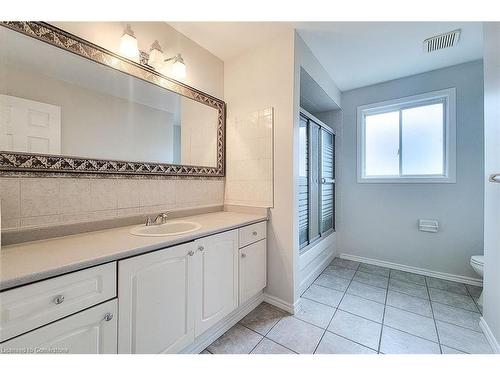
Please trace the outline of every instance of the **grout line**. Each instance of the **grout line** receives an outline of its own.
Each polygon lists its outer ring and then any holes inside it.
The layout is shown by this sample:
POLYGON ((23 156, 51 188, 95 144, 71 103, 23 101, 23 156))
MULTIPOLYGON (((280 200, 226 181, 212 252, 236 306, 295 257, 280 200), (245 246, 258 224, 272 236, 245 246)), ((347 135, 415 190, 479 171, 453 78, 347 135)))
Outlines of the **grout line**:
MULTIPOLYGON (((469 312, 482 314, 479 310, 473 311, 475 310, 466 309, 462 307, 459 307, 455 305, 451 305, 447 303, 441 302, 443 301, 439 301, 433 300, 431 299, 430 301, 432 305, 432 302, 441 304, 447 306, 455 308, 469 312)), ((476 308, 477 310, 477 307, 474 300, 474 305, 476 308)))
POLYGON ((431 313, 431 316, 426 315, 402 308, 397 306, 392 306, 394 305, 387 304, 388 307, 398 310, 406 312, 417 315, 421 317, 427 318, 430 319, 434 319, 434 318, 431 313))
MULTIPOLYGON (((458 351, 462 354, 472 354, 468 352, 466 352, 462 349, 458 349, 452 346, 448 345, 440 344, 440 348, 442 346, 453 349, 458 351)), ((445 354, 444 352, 443 354, 445 354)))
MULTIPOLYGON (((296 319, 301 321, 302 322, 309 324, 317 328, 324 330, 328 329, 320 326, 318 326, 318 325, 305 320, 295 315, 291 316, 296 319)), ((331 308, 335 310, 333 316, 332 314, 332 318, 331 317, 330 322, 335 314, 337 309, 333 308, 331 308)), ((328 325, 327 326, 328 328, 328 325)))
POLYGON ((354 271, 354 272, 350 278, 342 275, 333 275, 331 276, 339 277, 342 279, 350 280, 353 278, 357 271, 352 269, 353 268, 348 268, 336 265, 337 264, 330 264, 320 273, 324 273, 328 267, 333 267, 340 268, 344 270, 354 271))
POLYGON ((254 349, 264 340, 265 336, 262 336, 261 338, 257 343, 250 351, 249 353, 246 354, 251 354, 254 349))
POLYGON ((465 297, 471 297, 473 300, 473 298, 467 290, 467 294, 459 293, 455 292, 445 289, 433 287, 429 287, 428 285, 428 289, 432 289, 448 293, 452 293, 451 294, 460 296, 465 297))
MULTIPOLYGON (((388 291, 395 292, 395 293, 404 294, 404 295, 420 299, 430 302, 431 301, 430 298, 425 298, 410 294, 403 291, 392 289, 390 287, 390 283, 389 286, 388 291)), ((426 286, 420 285, 423 287, 425 287, 426 286)))
MULTIPOLYGON (((431 301, 429 296, 429 298, 425 298, 408 293, 403 291, 390 288, 390 283, 389 286, 388 290, 399 293, 407 295, 413 297, 419 298, 427 301, 431 301)), ((425 288, 425 286, 421 285, 418 286, 425 288)), ((427 294, 429 295, 428 292, 427 290, 427 294)))
POLYGON ((336 306, 329 305, 319 301, 313 299, 309 297, 306 297, 302 296, 299 298, 310 300, 308 301, 312 301, 322 305, 326 307, 331 307, 329 308, 337 309, 338 307, 338 305, 336 306))
MULTIPOLYGON (((368 283, 363 281, 357 280, 356 281, 353 277, 353 281, 357 282, 361 284, 370 286, 375 287, 381 289, 385 289, 388 287, 383 287, 371 284, 368 283)), ((372 275, 371 273, 370 275, 372 275)))
POLYGON ((377 351, 377 349, 374 349, 370 347, 365 344, 360 343, 354 340, 344 336, 335 332, 329 331, 327 331, 327 332, 340 337, 351 342, 369 349, 375 352, 374 354, 378 354, 377 351))
MULTIPOLYGON (((339 302, 338 306, 331 318, 330 321, 327 326, 322 335, 315 348, 313 352, 313 354, 315 354, 327 331, 329 332, 328 329, 339 308, 338 308, 341 304, 344 298, 347 293, 347 291, 352 282, 353 279, 351 279, 340 301, 339 302)), ((359 263, 358 266, 356 270, 356 272, 360 265, 359 263)))
POLYGON ((381 325, 383 324, 379 321, 376 321, 372 319, 368 318, 365 317, 349 311, 340 308, 336 309, 346 313, 353 315, 357 317, 362 318, 369 321, 377 324, 381 325))
POLYGON ((295 354, 301 354, 292 349, 288 347, 283 344, 276 341, 266 336, 264 338, 268 340, 273 342, 274 343, 283 347, 291 351, 295 354))
POLYGON ((431 340, 427 338, 411 333, 406 331, 399 328, 396 328, 392 326, 386 324, 382 326, 385 327, 390 328, 392 329, 406 334, 420 339, 440 345, 441 344, 437 341, 431 340))
MULTIPOLYGON (((237 323, 262 336, 262 338, 252 350, 252 351, 258 346, 261 341, 265 338, 293 352, 297 354, 300 354, 289 348, 281 343, 278 342, 272 339, 267 336, 276 325, 285 317, 290 316, 294 316, 287 313, 286 314, 288 315, 285 315, 279 318, 267 332, 267 333, 263 335, 263 334, 249 327, 248 327, 241 323, 237 323)), ((276 310, 275 306, 271 307, 276 310)), ((251 354, 251 353, 252 352, 248 353, 251 354)))
MULTIPOLYGON (((346 290, 341 290, 337 289, 327 286, 319 284, 312 283, 315 285, 321 286, 322 287, 327 288, 331 290, 334 290, 338 292, 345 293, 347 291, 347 287, 346 286, 346 290)), ((351 279, 348 285, 349 286, 352 281, 351 279)), ((350 280, 344 279, 342 279, 348 281, 350 280)))
MULTIPOLYGON (((384 311, 382 317, 382 328, 380 334, 378 346, 377 351, 378 354, 380 354, 380 350, 382 338, 382 333, 385 319, 385 315, 387 304, 388 295, 389 287, 389 282, 387 283, 386 292, 384 306, 384 311)), ((389 270, 389 277, 390 279, 391 270, 389 270)))
MULTIPOLYGON (((407 279, 403 279, 397 278, 391 276, 390 279, 397 280, 395 281, 400 281, 412 284, 421 286, 425 286, 426 281, 425 276, 421 275, 424 279, 424 284, 418 283, 407 279)), ((419 274, 410 273, 412 272, 406 272, 417 276, 419 274)), ((391 269, 391 270, 398 271, 398 270, 391 269)), ((403 272, 405 272, 407 271, 400 271, 403 272)), ((392 275, 392 272, 391 273, 392 275)))
POLYGON ((290 348, 289 348, 281 343, 278 342, 269 337, 268 336, 268 335, 277 324, 285 317, 290 316, 294 316, 292 315, 287 313, 287 315, 285 315, 279 318, 276 322, 267 332, 264 336, 267 339, 275 343, 284 347, 289 350, 290 350, 295 353, 298 354, 297 352, 290 348))
MULTIPOLYGON (((446 321, 441 319, 435 318, 435 321, 438 321, 451 325, 468 330, 473 332, 485 334, 480 330, 475 330, 473 329, 468 327, 462 326, 458 324, 446 321)), ((447 346, 446 344, 445 346, 447 346)))
MULTIPOLYGON (((438 341, 439 348, 440 354, 443 354, 441 346, 440 338, 438 329, 436 321, 432 304, 432 300, 430 303, 430 304, 433 321, 436 332, 437 337, 438 341)), ((427 291, 430 299, 430 294, 429 287, 427 282, 427 278, 425 278, 425 282, 427 291)))
MULTIPOLYGON (((368 301, 374 302, 379 304, 384 305, 384 302, 380 302, 379 300, 376 300, 359 295, 352 292, 345 291, 347 292, 346 293, 352 296, 358 297, 368 301)), ((385 294, 384 301, 387 297, 387 293, 385 289, 378 288, 380 289, 384 291, 385 291, 385 294)))
POLYGON ((316 354, 316 352, 327 331, 327 329, 331 323, 331 322, 333 319, 338 310, 339 309, 335 309, 334 313, 330 319, 328 325, 327 324, 327 328, 324 329, 322 334, 318 342, 313 350, 312 354, 316 354))
POLYGON ((474 297, 467 286, 465 286, 466 289, 468 293, 469 297, 471 297, 478 310, 480 315, 482 316, 483 314, 479 304, 474 297))

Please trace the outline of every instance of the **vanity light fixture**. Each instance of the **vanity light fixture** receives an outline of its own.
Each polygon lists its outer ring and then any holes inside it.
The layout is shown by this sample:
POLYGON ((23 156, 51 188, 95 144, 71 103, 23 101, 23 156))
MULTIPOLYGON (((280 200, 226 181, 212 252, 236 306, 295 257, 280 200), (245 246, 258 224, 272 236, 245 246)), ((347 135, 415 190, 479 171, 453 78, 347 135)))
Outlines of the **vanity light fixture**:
POLYGON ((121 37, 120 46, 120 52, 126 57, 135 61, 139 61, 139 52, 138 43, 134 33, 130 25, 131 24, 127 24, 121 37))
POLYGON ((120 50, 122 55, 142 65, 148 66, 165 75, 170 75, 169 72, 175 79, 182 79, 186 77, 186 65, 180 53, 172 57, 165 59, 163 52, 158 40, 154 41, 150 48, 149 53, 139 50, 138 46, 138 42, 132 29, 128 23, 121 37, 120 50), (169 70, 166 63, 171 61, 173 62, 171 70, 169 70))

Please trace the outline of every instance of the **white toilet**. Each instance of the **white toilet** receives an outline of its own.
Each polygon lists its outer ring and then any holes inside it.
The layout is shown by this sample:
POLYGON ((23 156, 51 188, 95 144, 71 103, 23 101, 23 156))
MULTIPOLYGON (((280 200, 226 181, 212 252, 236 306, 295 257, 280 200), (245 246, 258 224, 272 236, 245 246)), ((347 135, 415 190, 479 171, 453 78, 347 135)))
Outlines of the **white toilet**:
MULTIPOLYGON (((470 263, 470 264, 475 271, 481 278, 483 277, 484 261, 484 256, 482 255, 473 255, 475 256, 471 256, 470 263)), ((482 297, 483 295, 482 292, 479 298, 478 303, 482 306, 483 302, 482 297)))

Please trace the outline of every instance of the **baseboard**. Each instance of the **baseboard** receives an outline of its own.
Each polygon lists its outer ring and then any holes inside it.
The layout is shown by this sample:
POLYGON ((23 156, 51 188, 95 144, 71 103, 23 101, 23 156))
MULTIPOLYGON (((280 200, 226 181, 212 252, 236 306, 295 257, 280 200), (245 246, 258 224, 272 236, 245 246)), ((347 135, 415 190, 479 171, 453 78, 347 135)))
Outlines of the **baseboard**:
POLYGON ((341 254, 340 258, 376 265, 393 269, 410 272, 422 275, 427 276, 438 278, 446 280, 458 282, 470 285, 480 286, 484 285, 481 279, 463 276, 440 272, 400 264, 386 261, 377 260, 369 258, 354 255, 346 254, 341 254))
POLYGON ((316 279, 323 271, 332 261, 335 257, 336 256, 335 252, 332 252, 332 253, 325 257, 314 269, 307 277, 305 277, 299 287, 299 295, 303 295, 302 294, 316 279))
POLYGON ((479 323, 479 325, 481 329, 485 335, 492 349, 495 354, 500 354, 500 345, 493 334, 483 317, 481 317, 479 323))
POLYGON ((264 293, 264 302, 266 302, 274 306, 291 314, 295 314, 296 308, 296 304, 290 304, 274 296, 264 293))
POLYGON ((191 354, 195 354, 199 353, 225 333, 245 316, 259 305, 264 299, 264 293, 261 292, 239 307, 222 320, 195 339, 195 341, 187 347, 182 350, 181 353, 191 354))

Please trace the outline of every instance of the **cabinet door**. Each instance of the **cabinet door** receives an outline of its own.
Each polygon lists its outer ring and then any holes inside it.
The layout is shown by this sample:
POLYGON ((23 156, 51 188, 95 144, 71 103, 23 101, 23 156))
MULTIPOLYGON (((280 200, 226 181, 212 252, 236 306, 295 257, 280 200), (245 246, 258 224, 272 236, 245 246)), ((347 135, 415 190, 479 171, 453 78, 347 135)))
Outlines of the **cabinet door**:
POLYGON ((241 305, 261 291, 266 285, 266 274, 267 270, 266 263, 266 239, 254 243, 239 250, 239 300, 241 305))
POLYGON ((0 344, 1 352, 6 353, 40 353, 99 354, 117 354, 117 303, 115 299, 88 309, 15 338, 0 344))
POLYGON ((219 321, 225 316, 238 307, 238 237, 237 230, 234 230, 212 236, 196 241, 197 249, 197 254, 195 258, 196 266, 196 289, 197 295, 196 299, 197 303, 195 323, 195 332, 196 336, 201 334, 219 321))
POLYGON ((192 242, 124 260, 118 263, 119 336, 118 353, 176 353, 189 344, 194 341, 194 323, 192 267, 194 243, 192 242))

